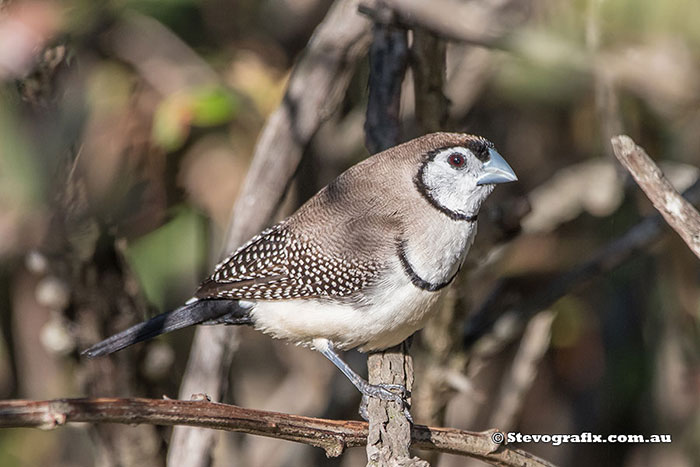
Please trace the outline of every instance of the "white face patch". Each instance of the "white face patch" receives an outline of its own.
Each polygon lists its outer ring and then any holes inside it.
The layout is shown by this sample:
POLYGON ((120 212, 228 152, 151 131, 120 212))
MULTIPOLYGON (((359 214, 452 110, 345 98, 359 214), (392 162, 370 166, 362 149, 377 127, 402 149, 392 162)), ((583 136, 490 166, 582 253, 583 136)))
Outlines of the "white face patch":
POLYGON ((448 211, 456 216, 472 216, 476 215, 481 204, 493 189, 493 185, 487 185, 477 186, 477 180, 483 169, 483 163, 468 148, 457 146, 439 151, 432 158, 426 162, 419 173, 420 184, 425 196, 440 209, 448 211), (459 165, 460 157, 463 162, 459 165))

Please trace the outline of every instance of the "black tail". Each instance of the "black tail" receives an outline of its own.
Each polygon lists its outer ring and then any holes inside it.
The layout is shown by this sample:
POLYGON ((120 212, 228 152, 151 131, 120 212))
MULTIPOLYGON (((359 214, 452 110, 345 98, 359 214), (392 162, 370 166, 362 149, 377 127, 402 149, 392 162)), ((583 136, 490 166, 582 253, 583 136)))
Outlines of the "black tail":
POLYGON ((240 306, 236 301, 226 300, 199 300, 172 311, 161 314, 149 320, 133 326, 96 344, 83 352, 82 355, 92 358, 113 353, 133 344, 147 340, 159 335, 196 324, 252 324, 247 309, 240 306))

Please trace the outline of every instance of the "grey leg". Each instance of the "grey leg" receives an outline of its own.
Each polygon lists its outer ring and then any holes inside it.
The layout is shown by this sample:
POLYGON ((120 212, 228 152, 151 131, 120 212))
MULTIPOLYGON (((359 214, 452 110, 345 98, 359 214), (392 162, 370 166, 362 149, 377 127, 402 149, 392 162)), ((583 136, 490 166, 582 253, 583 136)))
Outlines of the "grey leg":
POLYGON ((347 365, 334 350, 333 346, 329 342, 327 346, 322 347, 318 350, 338 368, 363 395, 363 401, 360 408, 360 415, 367 420, 366 403, 366 397, 372 397, 397 402, 402 408, 408 420, 412 422, 405 398, 409 393, 403 385, 389 384, 383 384, 375 385, 371 384, 365 380, 347 365))

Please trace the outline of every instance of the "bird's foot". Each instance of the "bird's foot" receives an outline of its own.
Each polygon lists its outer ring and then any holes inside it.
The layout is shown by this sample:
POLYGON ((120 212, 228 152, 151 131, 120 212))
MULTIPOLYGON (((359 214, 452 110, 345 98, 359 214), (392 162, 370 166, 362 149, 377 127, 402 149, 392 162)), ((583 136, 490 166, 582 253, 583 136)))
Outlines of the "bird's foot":
POLYGON ((359 414, 364 420, 369 421, 368 410, 369 397, 374 397, 383 400, 392 401, 398 404, 409 422, 414 423, 410 414, 410 406, 407 400, 411 394, 404 385, 398 384, 367 384, 362 391, 363 395, 359 410, 359 414))

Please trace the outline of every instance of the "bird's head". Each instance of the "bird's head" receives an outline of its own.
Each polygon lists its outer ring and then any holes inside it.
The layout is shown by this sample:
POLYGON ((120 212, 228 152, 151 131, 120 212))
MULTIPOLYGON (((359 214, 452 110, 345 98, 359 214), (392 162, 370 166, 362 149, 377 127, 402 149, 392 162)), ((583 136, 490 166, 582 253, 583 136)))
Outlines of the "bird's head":
POLYGON ((447 214, 457 218, 475 216, 482 203, 493 190, 496 184, 505 183, 518 180, 514 171, 497 151, 491 142, 481 137, 470 135, 450 133, 429 134, 431 148, 425 151, 414 179, 415 185, 424 197, 434 206, 447 214))

